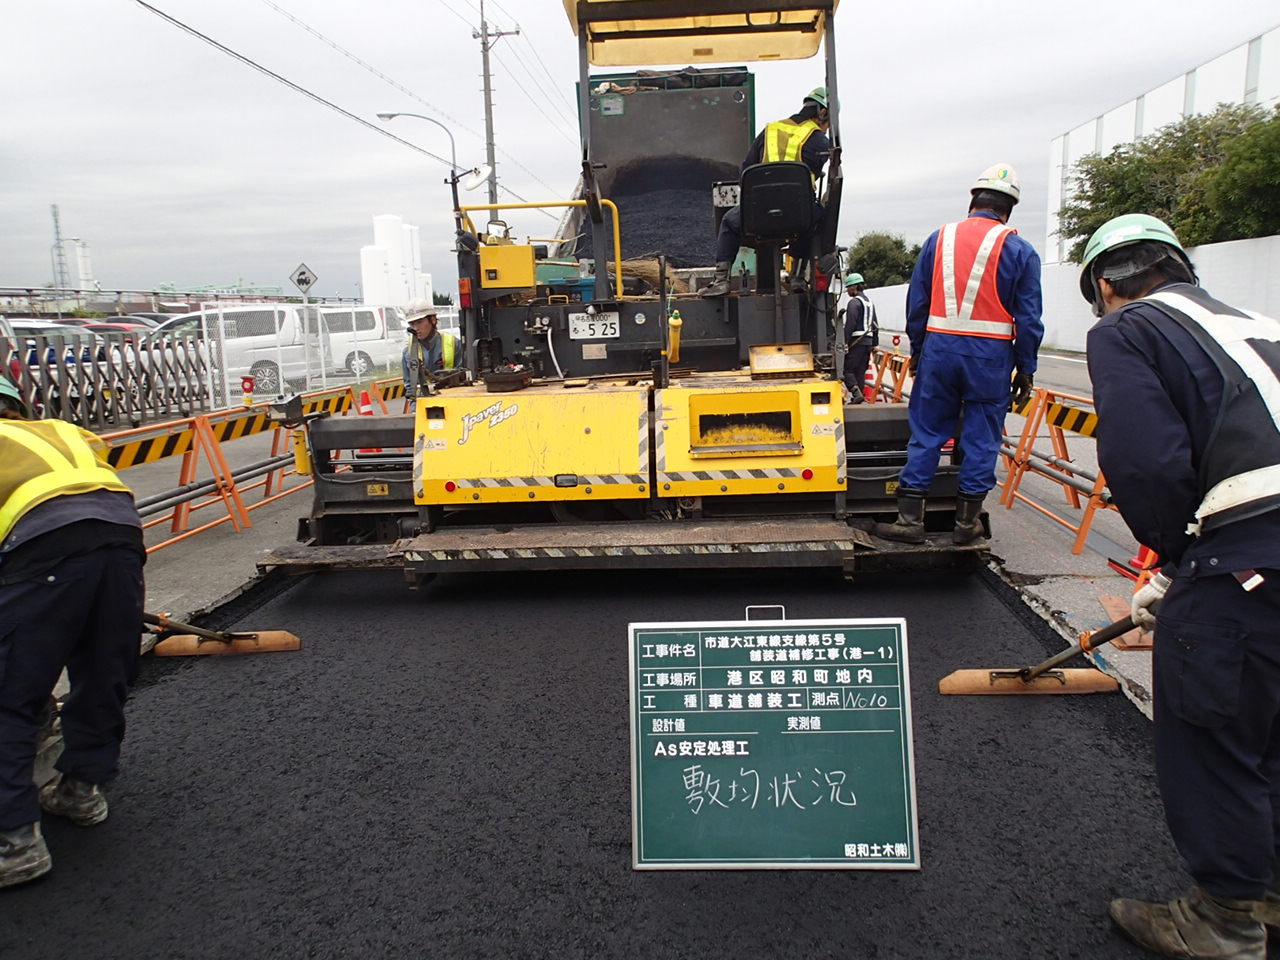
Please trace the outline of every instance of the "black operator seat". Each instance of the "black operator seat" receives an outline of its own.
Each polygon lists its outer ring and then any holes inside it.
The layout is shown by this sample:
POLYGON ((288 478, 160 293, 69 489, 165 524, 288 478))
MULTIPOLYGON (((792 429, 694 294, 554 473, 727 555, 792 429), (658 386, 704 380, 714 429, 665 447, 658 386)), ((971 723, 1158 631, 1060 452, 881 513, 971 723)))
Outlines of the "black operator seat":
POLYGON ((781 266, 781 246, 810 234, 816 225, 816 206, 812 172, 803 162, 771 162, 752 165, 742 172, 740 180, 740 202, 743 238, 757 249, 757 292, 768 292, 774 289, 781 266))

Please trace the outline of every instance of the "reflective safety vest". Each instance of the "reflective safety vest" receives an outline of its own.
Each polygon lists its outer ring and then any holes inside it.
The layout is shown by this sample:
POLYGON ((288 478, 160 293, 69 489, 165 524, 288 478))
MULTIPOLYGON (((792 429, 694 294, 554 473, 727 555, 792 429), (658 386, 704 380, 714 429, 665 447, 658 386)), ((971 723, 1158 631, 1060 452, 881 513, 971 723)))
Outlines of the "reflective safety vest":
POLYGON ((958 222, 947 224, 940 229, 935 250, 930 307, 927 331, 932 332, 1010 340, 1015 338, 1014 319, 999 299, 996 281, 1000 257, 1006 238, 1016 231, 1004 224, 984 217, 971 217, 958 222))
POLYGON ((762 162, 801 162, 804 145, 813 134, 821 129, 818 121, 810 119, 798 124, 792 123, 789 119, 768 123, 765 129, 762 156, 762 162))
MULTIPOLYGON (((440 339, 442 364, 442 369, 452 369, 456 366, 457 352, 457 339, 452 335, 437 331, 437 335, 440 339)), ((411 340, 411 357, 420 370, 426 362, 426 349, 421 341, 414 336, 411 340)))
POLYGON ((874 303, 864 294, 858 294, 854 299, 861 303, 863 307, 861 314, 861 324, 855 328, 853 319, 846 310, 847 317, 845 335, 849 342, 869 334, 874 336, 878 331, 878 324, 874 303))
POLYGON ((59 496, 80 494, 98 490, 131 491, 105 462, 105 454, 95 451, 87 438, 93 437, 68 422, 56 420, 28 421, 0 420, 0 543, 6 538, 21 517, 40 504, 59 496))
POLYGON ((1154 305, 1195 338, 1223 375, 1223 400, 1200 463, 1198 480, 1203 499, 1186 531, 1194 535, 1280 508, 1280 360, 1280 322, 1256 313, 1239 311, 1216 300, 1193 284, 1175 284, 1162 288, 1139 301, 1154 305))

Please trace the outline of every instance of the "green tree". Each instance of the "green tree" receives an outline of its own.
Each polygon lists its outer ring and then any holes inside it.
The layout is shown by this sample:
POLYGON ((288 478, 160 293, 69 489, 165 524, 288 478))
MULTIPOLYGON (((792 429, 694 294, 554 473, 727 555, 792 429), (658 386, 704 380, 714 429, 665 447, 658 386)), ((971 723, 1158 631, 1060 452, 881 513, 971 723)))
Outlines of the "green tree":
POLYGON ((1115 147, 1108 155, 1092 154, 1083 157, 1073 168, 1076 192, 1059 210, 1059 235, 1073 241, 1068 257, 1078 263, 1088 236, 1112 217, 1135 212, 1148 213, 1168 222, 1186 245, 1260 234, 1241 232, 1240 222, 1230 207, 1211 197, 1211 185, 1218 183, 1216 174, 1232 150, 1230 145, 1259 124, 1269 126, 1268 112, 1256 105, 1222 104, 1212 113, 1185 117, 1133 142, 1115 147))
POLYGON ((452 294, 448 294, 436 292, 433 291, 433 304, 437 306, 448 305, 453 305, 453 298, 452 294))
POLYGON ((847 272, 860 272, 870 288, 904 283, 909 280, 920 251, 920 245, 908 246, 902 236, 885 232, 873 231, 861 235, 846 253, 847 272))
POLYGON ((1212 239, 1218 241, 1280 234, 1280 108, 1270 119, 1252 126, 1226 144, 1222 162, 1205 177, 1204 194, 1209 207, 1218 213, 1219 225, 1212 239))

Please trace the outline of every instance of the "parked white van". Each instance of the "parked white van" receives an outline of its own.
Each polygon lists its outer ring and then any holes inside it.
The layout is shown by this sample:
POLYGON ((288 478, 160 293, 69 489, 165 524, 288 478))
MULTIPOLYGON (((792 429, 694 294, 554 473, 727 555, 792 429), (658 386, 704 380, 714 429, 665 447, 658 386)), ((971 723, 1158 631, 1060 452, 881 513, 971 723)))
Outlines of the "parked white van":
POLYGON ((210 354, 233 388, 245 374, 255 378, 255 392, 264 395, 280 392, 282 382, 313 387, 332 376, 362 376, 375 367, 397 367, 407 334, 400 308, 370 305, 334 306, 275 303, 267 304, 238 304, 178 316, 162 324, 155 333, 199 333, 211 341, 210 354))
POLYGON ((398 372, 402 351, 408 336, 402 309, 396 307, 369 305, 321 306, 319 310, 327 334, 330 353, 336 370, 358 377, 364 377, 371 369, 393 367, 398 372))

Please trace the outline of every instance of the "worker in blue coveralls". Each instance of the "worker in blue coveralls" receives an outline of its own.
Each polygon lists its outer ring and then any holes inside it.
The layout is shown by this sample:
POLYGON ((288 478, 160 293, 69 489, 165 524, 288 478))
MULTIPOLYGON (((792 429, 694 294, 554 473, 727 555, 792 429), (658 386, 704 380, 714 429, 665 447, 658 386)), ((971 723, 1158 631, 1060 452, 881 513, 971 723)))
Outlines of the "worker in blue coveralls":
POLYGON ((1135 538, 1158 553, 1161 572, 1132 597, 1132 616, 1143 628, 1153 627, 1154 746, 1157 777, 1170 832, 1196 887, 1170 904, 1121 899, 1110 903, 1111 918, 1129 937, 1155 953, 1175 957, 1264 960, 1267 925, 1280 925, 1280 573, 1280 322, 1222 304, 1200 288, 1192 265, 1172 229, 1155 217, 1131 213, 1106 222, 1085 245, 1080 287, 1101 320, 1087 334, 1087 356, 1098 418, 1097 455, 1113 500, 1135 538))
MULTIPOLYGON (((756 138, 741 166, 742 171, 755 164, 778 162, 802 162, 807 165, 815 182, 821 175, 832 148, 827 132, 830 126, 830 120, 826 87, 817 87, 806 96, 799 112, 785 119, 768 123, 756 138)), ((711 283, 702 289, 701 296, 709 298, 723 296, 729 292, 730 282, 729 274, 742 242, 742 220, 741 207, 736 205, 727 211, 720 223, 715 252, 715 273, 711 283)), ((814 223, 821 222, 822 206, 815 201, 814 223)))
POLYGON ((1007 164, 996 164, 981 173, 973 186, 967 219, 942 226, 925 241, 914 269, 907 293, 906 325, 911 347, 910 369, 914 377, 908 413, 911 434, 906 463, 899 477, 896 521, 874 525, 876 536, 906 543, 923 543, 926 499, 944 445, 955 436, 961 455, 953 543, 965 545, 982 535, 981 511, 985 495, 996 485, 995 470, 1009 404, 1022 405, 1031 395, 1039 345, 1043 337, 1040 258, 1031 245, 1006 224, 1021 192, 1016 171, 1007 164))

